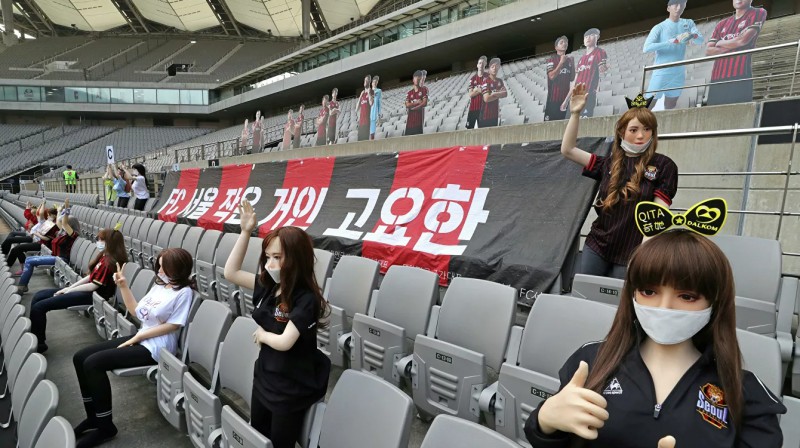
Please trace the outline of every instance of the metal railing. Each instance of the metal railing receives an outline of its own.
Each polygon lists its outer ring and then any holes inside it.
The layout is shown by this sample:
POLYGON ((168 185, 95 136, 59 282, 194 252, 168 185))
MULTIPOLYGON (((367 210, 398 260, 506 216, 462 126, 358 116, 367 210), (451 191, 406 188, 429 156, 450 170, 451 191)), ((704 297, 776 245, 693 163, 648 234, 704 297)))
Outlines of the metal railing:
POLYGON ((771 79, 791 77, 791 81, 789 91, 789 96, 792 95, 794 87, 800 59, 800 41, 779 44, 722 54, 689 59, 674 62, 643 66, 642 77, 641 91, 650 94, 669 91, 704 87, 714 85, 718 85, 750 80, 771 79), (797 47, 792 72, 780 73, 776 74, 772 73, 766 75, 725 81, 707 82, 679 87, 675 87, 651 90, 646 90, 646 78, 647 72, 662 69, 713 61, 720 59, 769 51, 773 51, 793 47, 797 47))

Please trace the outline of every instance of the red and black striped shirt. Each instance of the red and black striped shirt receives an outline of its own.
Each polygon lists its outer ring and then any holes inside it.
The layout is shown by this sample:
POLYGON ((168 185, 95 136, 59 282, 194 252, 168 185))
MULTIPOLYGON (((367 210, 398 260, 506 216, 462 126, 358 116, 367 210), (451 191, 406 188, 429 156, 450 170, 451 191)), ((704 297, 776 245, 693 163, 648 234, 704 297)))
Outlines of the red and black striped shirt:
POLYGON ((576 84, 581 83, 586 84, 588 92, 593 92, 597 90, 599 86, 599 68, 606 65, 607 55, 605 51, 597 47, 590 53, 584 54, 579 61, 576 71, 576 84))
MULTIPOLYGON (((744 45, 730 51, 740 51, 755 48, 758 35, 767 17, 767 11, 762 8, 754 8, 750 7, 738 20, 735 15, 719 21, 708 43, 730 40, 737 38, 748 30, 753 28, 757 32, 756 36, 744 45)), ((751 54, 716 59, 713 67, 711 80, 716 81, 751 77, 752 71, 751 54)))
MULTIPOLYGON (((504 82, 501 78, 497 77, 493 80, 490 76, 485 76, 482 88, 482 94, 490 94, 505 90, 504 82)), ((485 102, 481 114, 482 120, 495 121, 499 118, 499 100, 493 100, 495 101, 485 102)))
MULTIPOLYGON (((487 75, 483 74, 483 75, 474 74, 470 80, 468 89, 468 93, 471 93, 473 89, 477 88, 481 88, 484 83, 487 75)), ((472 112, 476 111, 480 111, 483 104, 483 99, 482 94, 478 94, 470 99, 469 111, 472 112)))
POLYGON ((104 255, 98 262, 90 274, 89 281, 99 286, 96 291, 100 296, 107 299, 114 295, 116 289, 116 285, 113 278, 113 274, 115 270, 112 266, 112 260, 108 256, 104 255))
POLYGON ((317 130, 318 136, 320 135, 324 136, 326 133, 328 124, 328 120, 329 110, 327 106, 323 106, 325 107, 321 107, 318 117, 319 124, 317 126, 317 130))
MULTIPOLYGON (((586 244, 606 261, 616 264, 626 265, 632 252, 642 241, 642 235, 637 228, 634 217, 636 204, 641 201, 652 201, 657 197, 670 206, 678 188, 678 167, 669 157, 656 153, 646 168, 645 173, 640 185, 640 194, 638 198, 626 201, 621 200, 608 212, 604 212, 599 202, 593 205, 598 216, 591 226, 591 230, 586 239, 586 244)), ((593 154, 582 175, 600 181, 598 199, 607 197, 610 178, 611 157, 597 156, 593 154)), ((634 173, 639 157, 625 157, 626 171, 623 186, 634 173)))
POLYGON ((72 234, 70 236, 65 232, 60 232, 53 240, 51 246, 52 255, 60 257, 68 260, 72 246, 79 233, 73 230, 72 234))
POLYGON ((369 95, 366 90, 361 93, 359 100, 359 126, 368 126, 370 123, 370 111, 371 107, 369 103, 369 95))
MULTIPOLYGON (((566 98, 570 89, 570 83, 575 77, 575 72, 574 59, 569 56, 565 56, 565 60, 563 64, 556 75, 553 79, 548 78, 548 95, 547 102, 561 104, 566 98)), ((546 74, 553 70, 558 66, 561 59, 561 55, 555 54, 550 57, 546 63, 546 74)))
MULTIPOLYGON (((422 127, 424 122, 424 107, 420 107, 416 109, 408 109, 407 128, 413 128, 422 127)), ((428 98, 428 91, 426 87, 422 87, 417 90, 413 89, 409 90, 407 94, 406 101, 420 103, 428 98)))

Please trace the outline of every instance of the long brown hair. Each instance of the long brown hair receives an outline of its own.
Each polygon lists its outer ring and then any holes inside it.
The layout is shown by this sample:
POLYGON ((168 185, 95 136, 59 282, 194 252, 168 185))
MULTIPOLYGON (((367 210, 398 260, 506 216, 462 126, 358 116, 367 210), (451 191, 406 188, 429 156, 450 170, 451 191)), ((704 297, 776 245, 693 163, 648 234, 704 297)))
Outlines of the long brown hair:
POLYGON ((695 346, 701 353, 709 346, 713 347, 717 370, 735 426, 740 427, 743 408, 742 373, 742 356, 737 343, 735 309, 735 289, 732 270, 726 257, 716 244, 707 238, 686 230, 674 230, 655 236, 634 251, 627 272, 618 310, 605 342, 601 344, 594 364, 587 380, 587 388, 600 393, 617 370, 623 359, 645 334, 636 323, 632 300, 636 290, 660 285, 664 285, 701 294, 708 300, 712 308, 710 322, 691 339, 695 346))
POLYGON ((103 228, 98 233, 98 240, 102 239, 105 243, 105 249, 96 256, 89 264, 89 271, 92 272, 103 256, 109 257, 109 265, 114 267, 116 263, 122 264, 127 262, 128 258, 124 243, 124 238, 121 232, 113 229, 103 228))
POLYGON ((650 162, 657 150, 658 143, 657 132, 657 120, 655 116, 649 109, 642 107, 635 107, 625 112, 616 123, 615 138, 611 153, 611 165, 610 169, 611 175, 608 185, 608 191, 606 197, 602 199, 603 211, 608 212, 619 202, 639 199, 640 186, 646 167, 650 162), (623 185, 626 172, 626 156, 621 146, 621 142, 624 138, 629 122, 635 117, 642 125, 651 129, 653 134, 651 143, 647 150, 638 157, 635 170, 629 181, 623 185))
POLYGON ((317 317, 317 328, 326 328, 327 324, 325 318, 328 314, 328 307, 314 274, 314 267, 315 257, 311 237, 304 231, 298 227, 288 226, 272 230, 264 238, 259 259, 259 272, 257 280, 268 291, 274 289, 276 284, 264 267, 267 261, 266 250, 273 239, 278 238, 280 242, 282 253, 280 273, 280 284, 281 292, 277 302, 284 305, 287 313, 292 310, 295 290, 309 290, 314 294, 315 298, 314 310, 317 317))
MULTIPOLYGON (((156 274, 162 267, 165 275, 169 278, 174 290, 176 291, 188 286, 193 289, 197 289, 195 280, 191 277, 192 273, 194 260, 191 254, 183 248, 165 248, 159 253, 154 267, 156 274)), ((155 278, 155 283, 164 286, 164 282, 157 274, 155 278)))

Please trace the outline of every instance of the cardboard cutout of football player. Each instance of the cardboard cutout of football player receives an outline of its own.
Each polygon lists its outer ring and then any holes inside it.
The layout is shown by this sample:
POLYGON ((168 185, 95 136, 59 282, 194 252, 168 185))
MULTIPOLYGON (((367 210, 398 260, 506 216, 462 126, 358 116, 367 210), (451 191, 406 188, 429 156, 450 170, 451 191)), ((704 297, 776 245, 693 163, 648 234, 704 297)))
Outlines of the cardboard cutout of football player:
POLYGON ((566 54, 569 42, 567 36, 560 36, 554 43, 556 53, 547 60, 546 65, 546 72, 548 80, 548 93, 545 107, 545 111, 544 121, 561 120, 566 118, 567 111, 560 108, 570 91, 570 85, 575 77, 575 68, 574 59, 566 54))
MULTIPOLYGON (((645 42, 643 49, 643 53, 655 53, 654 65, 680 61, 684 60, 687 46, 691 44, 699 45, 703 43, 703 37, 696 25, 691 19, 680 18, 686 8, 687 0, 668 0, 667 7, 669 17, 652 28, 645 42)), ((653 70, 648 89, 657 100, 663 98, 663 109, 675 109, 682 92, 682 88, 686 83, 686 65, 653 70)), ((662 107, 658 105, 653 109, 662 107)))
POLYGON ((423 133, 424 119, 424 112, 428 102, 428 91, 424 84, 424 74, 422 70, 417 70, 413 76, 413 88, 407 92, 405 104, 408 112, 405 133, 404 135, 418 135, 423 133))
POLYGON ((246 150, 248 146, 250 134, 249 127, 249 119, 245 119, 244 125, 242 131, 240 138, 240 142, 239 145, 242 150, 246 150))
POLYGON ((295 127, 295 123, 293 117, 293 110, 289 109, 287 116, 287 121, 284 126, 283 140, 282 145, 282 150, 291 149, 291 142, 295 127))
MULTIPOLYGON (((594 110, 597 104, 596 94, 599 88, 600 80, 600 75, 607 73, 608 69, 606 52, 601 48, 597 46, 600 34, 599 28, 591 28, 584 33, 584 44, 586 48, 586 52, 580 59, 576 68, 576 74, 575 85, 580 84, 586 85, 587 91, 587 96, 586 105, 580 116, 583 118, 593 116, 594 110)), ((571 91, 560 108, 566 112, 571 96, 571 91)))
POLYGON ((467 94, 470 99, 470 102, 467 117, 466 129, 472 129, 476 128, 484 103, 483 100, 482 88, 486 74, 487 56, 482 56, 478 59, 477 66, 477 73, 471 77, 468 85, 467 94))
POLYGON ((480 128, 495 127, 499 125, 499 99, 507 97, 507 89, 501 77, 500 79, 501 61, 498 57, 489 61, 488 73, 484 80, 482 87, 482 92, 484 104, 479 120, 478 125, 480 128))
POLYGON ((370 140, 374 140, 377 126, 381 116, 382 102, 382 91, 378 86, 380 78, 378 75, 372 77, 370 93, 370 103, 371 107, 370 112, 370 140))
POLYGON ((294 133, 294 137, 293 148, 297 149, 301 147, 301 139, 302 129, 304 121, 304 105, 300 105, 298 115, 295 121, 294 133))
POLYGON ((364 141, 369 140, 370 116, 370 93, 371 77, 370 75, 366 75, 363 80, 363 88, 356 103, 356 112, 358 119, 358 141, 364 141))
POLYGON ((323 146, 327 144, 327 138, 326 134, 328 125, 328 121, 329 111, 328 107, 329 97, 328 95, 324 95, 322 99, 321 106, 317 119, 316 118, 317 136, 315 146, 323 146))
POLYGON ((337 122, 340 111, 338 99, 338 88, 334 88, 331 93, 331 98, 328 104, 329 111, 327 135, 327 144, 335 144, 338 136, 337 129, 337 122))
POLYGON ((256 112, 256 116, 252 126, 252 144, 251 151, 254 153, 261 151, 262 137, 262 127, 261 112, 260 110, 256 112))
MULTIPOLYGON (((764 8, 752 8, 752 0, 733 0, 734 14, 718 23, 710 38, 706 48, 706 55, 716 55, 745 50, 754 48, 763 25, 767 18, 767 12, 764 8)), ((717 105, 752 101, 753 82, 752 77, 752 54, 744 54, 715 60, 708 92, 707 105, 717 105), (712 83, 739 80, 740 81, 721 84, 712 83)))

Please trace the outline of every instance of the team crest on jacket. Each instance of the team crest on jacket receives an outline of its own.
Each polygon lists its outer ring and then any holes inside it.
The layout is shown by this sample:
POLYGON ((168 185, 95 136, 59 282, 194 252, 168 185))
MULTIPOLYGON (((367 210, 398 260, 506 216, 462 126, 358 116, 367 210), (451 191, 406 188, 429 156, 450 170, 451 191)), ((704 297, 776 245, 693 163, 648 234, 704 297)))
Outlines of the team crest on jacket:
POLYGON ((719 429, 727 428, 728 424, 728 409, 722 389, 717 386, 710 383, 707 383, 699 389, 697 405, 697 411, 702 417, 704 421, 719 429))
POLYGON ((621 395, 623 392, 621 385, 618 379, 614 377, 609 384, 603 391, 603 395, 621 395))
POLYGON ((644 177, 650 181, 654 181, 656 178, 658 170, 656 166, 648 165, 644 173, 644 177))

